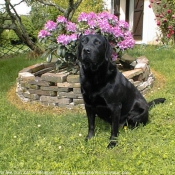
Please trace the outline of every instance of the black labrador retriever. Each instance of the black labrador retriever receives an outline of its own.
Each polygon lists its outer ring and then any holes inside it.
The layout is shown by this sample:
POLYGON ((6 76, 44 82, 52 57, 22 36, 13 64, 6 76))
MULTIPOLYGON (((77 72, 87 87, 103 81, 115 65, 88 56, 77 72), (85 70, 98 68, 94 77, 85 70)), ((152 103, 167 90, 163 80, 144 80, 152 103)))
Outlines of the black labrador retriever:
POLYGON ((95 119, 96 115, 105 120, 111 123, 111 131, 110 142, 107 148, 113 148, 116 144, 116 139, 119 133, 119 125, 127 123, 133 127, 138 126, 141 122, 144 126, 148 120, 148 111, 151 106, 155 104, 162 103, 166 100, 163 98, 156 99, 148 103, 147 103, 145 99, 133 84, 124 77, 118 70, 115 63, 112 62, 111 55, 111 48, 109 43, 106 38, 101 35, 95 34, 96 35, 91 34, 89 35, 81 36, 79 40, 77 52, 77 56, 80 62, 80 76, 81 90, 83 97, 85 105, 86 112, 88 117, 88 134, 85 140, 87 140, 94 136, 95 123, 95 119))

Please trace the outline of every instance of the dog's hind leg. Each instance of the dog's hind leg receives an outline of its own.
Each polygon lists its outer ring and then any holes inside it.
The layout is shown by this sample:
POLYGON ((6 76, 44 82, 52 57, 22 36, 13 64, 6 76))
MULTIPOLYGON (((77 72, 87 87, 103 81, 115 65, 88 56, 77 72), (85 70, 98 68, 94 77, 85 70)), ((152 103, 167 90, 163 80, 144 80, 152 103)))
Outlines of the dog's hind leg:
POLYGON ((130 112, 128 116, 127 121, 128 125, 132 127, 133 128, 139 125, 140 124, 146 125, 146 124, 148 120, 148 110, 146 109, 139 108, 141 109, 138 109, 135 111, 130 112))

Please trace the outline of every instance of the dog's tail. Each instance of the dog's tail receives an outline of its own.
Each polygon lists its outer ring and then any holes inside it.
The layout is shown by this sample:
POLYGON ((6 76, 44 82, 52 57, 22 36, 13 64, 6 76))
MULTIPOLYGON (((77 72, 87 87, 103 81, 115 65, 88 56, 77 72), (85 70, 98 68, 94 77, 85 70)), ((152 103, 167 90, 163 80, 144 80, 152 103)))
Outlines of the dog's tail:
POLYGON ((158 98, 153 100, 149 102, 148 103, 149 109, 150 109, 156 105, 156 104, 165 103, 163 102, 167 99, 163 98, 158 98))

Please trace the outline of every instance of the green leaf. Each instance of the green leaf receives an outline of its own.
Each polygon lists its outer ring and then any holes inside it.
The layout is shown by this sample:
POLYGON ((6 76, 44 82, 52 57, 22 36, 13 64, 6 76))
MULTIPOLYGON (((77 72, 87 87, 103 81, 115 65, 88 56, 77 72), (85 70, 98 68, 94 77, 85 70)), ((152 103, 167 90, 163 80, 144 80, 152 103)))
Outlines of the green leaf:
POLYGON ((60 56, 62 55, 62 49, 60 49, 60 46, 57 50, 57 55, 60 56))
POLYGON ((64 49, 62 49, 62 57, 65 57, 66 50, 64 49))
POLYGON ((52 58, 52 54, 49 54, 47 57, 46 61, 49 63, 51 62, 52 58))

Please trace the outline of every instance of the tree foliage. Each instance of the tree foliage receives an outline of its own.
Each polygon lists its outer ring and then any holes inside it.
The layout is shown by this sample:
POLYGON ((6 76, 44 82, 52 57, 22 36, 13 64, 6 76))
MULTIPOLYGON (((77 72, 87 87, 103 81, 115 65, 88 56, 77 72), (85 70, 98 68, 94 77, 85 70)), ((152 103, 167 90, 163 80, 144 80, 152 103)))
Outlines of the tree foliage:
MULTIPOLYGON (((33 24, 34 24, 36 30, 40 30, 48 20, 53 20, 53 21, 60 15, 64 16, 64 12, 63 14, 61 10, 60 12, 55 6, 47 5, 37 1, 32 3, 31 8, 30 16, 33 24)), ((75 12, 73 17, 70 19, 75 22, 78 16, 81 12, 88 12, 92 11, 96 13, 103 11, 104 7, 104 1, 102 0, 83 0, 75 12)), ((68 2, 69 1, 61 0, 54 0, 53 2, 58 6, 63 7, 64 9, 69 5, 68 2)))
POLYGON ((39 3, 46 6, 47 7, 53 7, 58 11, 65 17, 70 21, 73 16, 76 10, 79 6, 83 0, 71 0, 67 1, 61 0, 49 0, 51 1, 45 0, 26 0, 24 1, 28 3, 29 4, 31 4, 35 2, 35 3, 39 3))
POLYGON ((9 33, 11 37, 15 38, 16 36, 22 41, 29 47, 33 50, 38 50, 36 51, 41 52, 41 49, 31 40, 31 36, 36 36, 39 30, 43 27, 44 23, 48 20, 54 20, 59 15, 61 15, 65 17, 69 20, 75 20, 79 13, 83 11, 88 12, 90 11, 99 12, 103 10, 103 0, 66 0, 68 1, 62 0, 22 0, 18 3, 14 4, 12 4, 10 0, 2 0, 4 1, 3 5, 5 5, 0 10, 0 36, 3 31, 4 30, 8 29, 9 30, 14 30, 9 33), (24 2, 28 4, 28 6, 31 6, 31 11, 30 16, 28 19, 19 15, 18 14, 15 8, 17 6, 24 2), (30 23, 29 18, 32 19, 30 23), (74 19, 73 17, 74 14, 74 19))

